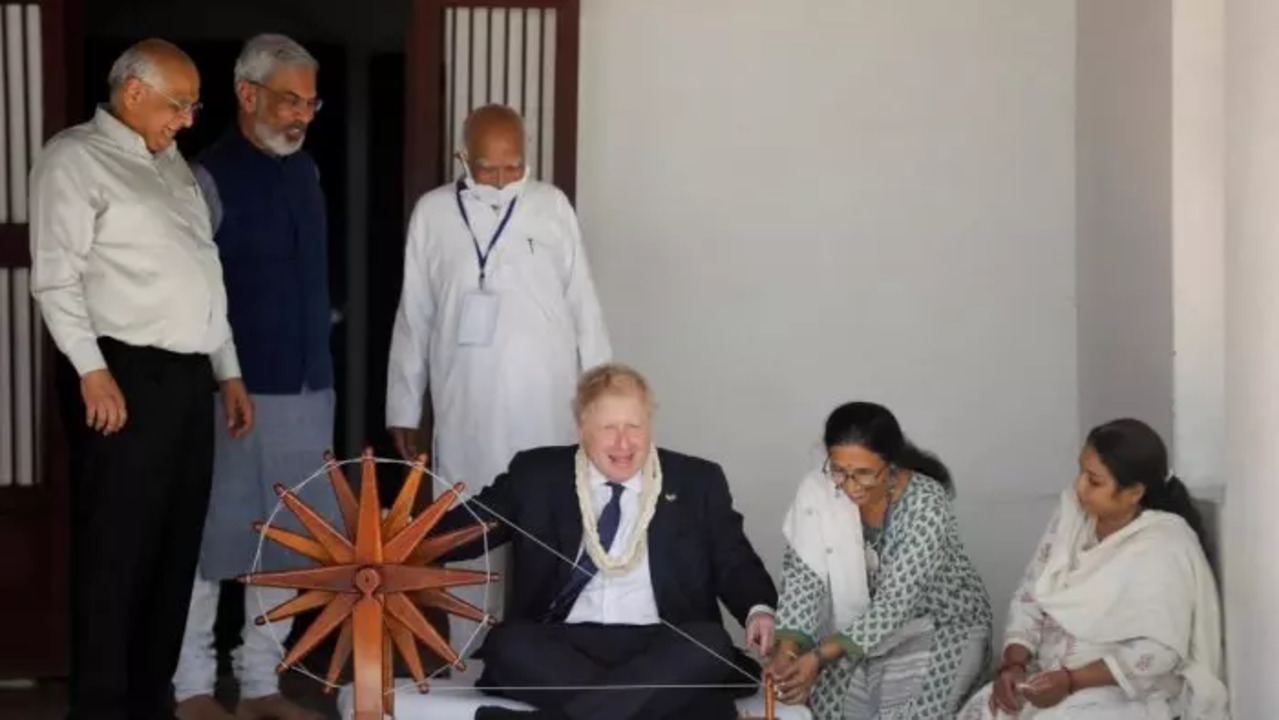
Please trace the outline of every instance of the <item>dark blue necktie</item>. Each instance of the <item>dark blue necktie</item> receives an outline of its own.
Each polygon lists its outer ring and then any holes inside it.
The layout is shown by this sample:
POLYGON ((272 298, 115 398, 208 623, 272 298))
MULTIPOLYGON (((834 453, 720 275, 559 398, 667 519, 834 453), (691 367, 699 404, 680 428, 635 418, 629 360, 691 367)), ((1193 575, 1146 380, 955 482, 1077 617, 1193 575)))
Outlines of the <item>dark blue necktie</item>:
MULTIPOLYGON (((573 569, 569 581, 553 602, 548 615, 548 620, 559 623, 566 617, 585 587, 597 572, 597 568, 589 553, 583 552, 577 568, 573 569)), ((620 499, 625 488, 621 483, 609 482, 608 486, 612 492, 612 496, 599 516, 597 526, 600 543, 606 552, 610 551, 619 527, 621 514, 620 499)))

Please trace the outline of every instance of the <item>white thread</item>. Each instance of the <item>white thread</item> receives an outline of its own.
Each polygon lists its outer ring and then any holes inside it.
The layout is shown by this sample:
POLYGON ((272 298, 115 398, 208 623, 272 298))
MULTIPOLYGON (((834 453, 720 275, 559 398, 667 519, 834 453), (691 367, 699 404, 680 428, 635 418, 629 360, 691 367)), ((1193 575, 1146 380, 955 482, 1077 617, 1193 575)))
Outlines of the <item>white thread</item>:
MULTIPOLYGON (((659 617, 661 623, 750 680, 751 684, 686 685, 605 685, 591 686, 482 688, 488 690, 619 690, 687 688, 692 689, 717 689, 758 688, 761 684, 754 675, 700 642, 666 619, 659 617)), ((566 557, 521 527, 496 512, 464 491, 456 494, 459 504, 464 505, 479 525, 483 526, 484 522, 470 506, 472 502, 486 512, 580 572, 587 572, 577 562, 566 557)), ((285 507, 281 498, 262 526, 250 574, 257 574, 260 567, 268 527, 272 526, 275 516, 285 507)), ((290 490, 295 495, 312 481, 328 472, 330 465, 338 467, 364 462, 364 457, 327 463, 290 490)), ((492 618, 487 612, 491 579, 485 582, 483 608, 486 615, 458 654, 459 658, 465 658, 471 644, 492 618)), ((421 470, 436 481, 452 490, 452 485, 425 466, 397 458, 383 458, 374 456, 373 462, 398 464, 421 470)), ((341 688, 297 664, 288 668, 312 679, 327 687, 337 689, 341 688)), ((488 529, 482 534, 486 574, 492 576, 489 558, 488 529)), ((386 693, 391 694, 402 688, 418 689, 415 680, 401 685, 393 685, 386 693)), ((428 683, 452 665, 445 664, 425 678, 428 683)), ((271 628, 266 631, 286 655, 287 650, 271 628)), ((430 691, 453 690, 475 691, 474 687, 439 688, 431 687, 430 691)), ((265 616, 267 611, 258 595, 259 616, 265 616)))
POLYGON ((462 686, 433 686, 430 690, 431 695, 438 692, 473 692, 477 690, 492 691, 550 691, 635 690, 670 689, 738 689, 759 688, 759 683, 744 684, 668 684, 606 685, 548 686, 517 686, 495 687, 485 686, 481 688, 462 686))
MULTIPOLYGON (((502 516, 472 497, 468 497, 466 503, 473 502, 483 510, 525 536, 555 556, 567 563, 580 572, 587 572, 575 561, 569 559, 519 526, 502 516)), ((695 639, 678 627, 663 618, 659 617, 658 620, 667 627, 675 631, 700 648, 754 682, 758 686, 759 682, 754 675, 695 639)))

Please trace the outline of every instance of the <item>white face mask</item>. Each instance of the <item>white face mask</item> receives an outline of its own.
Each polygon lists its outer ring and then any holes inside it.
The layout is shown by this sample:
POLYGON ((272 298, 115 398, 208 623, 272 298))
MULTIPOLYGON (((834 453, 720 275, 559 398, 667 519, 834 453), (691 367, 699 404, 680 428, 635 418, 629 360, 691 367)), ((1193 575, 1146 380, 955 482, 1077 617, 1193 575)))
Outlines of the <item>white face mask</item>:
POLYGON ((530 169, 526 166, 524 173, 519 180, 514 181, 501 188, 490 185, 477 183, 463 154, 462 160, 465 173, 465 193, 479 202, 494 208, 503 208, 521 195, 530 175, 530 169))

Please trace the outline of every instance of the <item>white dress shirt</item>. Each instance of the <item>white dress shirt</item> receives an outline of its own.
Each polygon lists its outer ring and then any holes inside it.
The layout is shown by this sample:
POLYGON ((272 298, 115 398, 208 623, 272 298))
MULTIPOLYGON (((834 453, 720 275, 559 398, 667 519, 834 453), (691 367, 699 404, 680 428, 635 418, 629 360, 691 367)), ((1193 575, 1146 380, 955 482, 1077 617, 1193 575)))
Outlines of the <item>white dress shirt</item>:
POLYGON ((213 242, 207 206, 191 172, 175 145, 153 155, 138 134, 100 106, 91 120, 58 133, 44 148, 32 169, 30 226, 32 263, 31 287, 54 341, 80 374, 107 367, 96 341, 103 335, 131 345, 154 347, 180 353, 209 353, 218 380, 240 375, 227 315, 227 303, 217 246, 213 242))
MULTIPOLYGON (((639 625, 657 624, 661 622, 652 585, 648 552, 646 545, 635 568, 623 574, 607 574, 600 571, 588 582, 565 620, 566 623, 585 623, 639 625)), ((609 551, 611 558, 623 555, 637 524, 640 507, 641 474, 637 474, 623 483, 624 490, 619 499, 620 517, 618 530, 609 551)), ((590 482, 593 489, 593 502, 596 521, 612 497, 609 480, 591 464, 590 469, 590 482)), ((775 610, 767 605, 757 604, 748 611, 748 620, 761 613, 772 616, 775 610)), ((579 550, 576 562, 580 564, 585 552, 584 544, 579 550)))
MULTIPOLYGON (((652 585, 648 554, 646 546, 635 568, 623 574, 610 574, 600 571, 588 582, 566 618, 565 623, 587 623, 641 625, 658 624, 660 619, 652 585)), ((620 520, 618 530, 608 554, 615 558, 623 554, 636 527, 640 508, 641 475, 637 474, 623 483, 624 490, 620 497, 620 520)), ((611 498, 613 494, 606 477, 592 466, 590 475, 596 520, 611 498)), ((584 546, 576 557, 579 564, 584 556, 584 546)))

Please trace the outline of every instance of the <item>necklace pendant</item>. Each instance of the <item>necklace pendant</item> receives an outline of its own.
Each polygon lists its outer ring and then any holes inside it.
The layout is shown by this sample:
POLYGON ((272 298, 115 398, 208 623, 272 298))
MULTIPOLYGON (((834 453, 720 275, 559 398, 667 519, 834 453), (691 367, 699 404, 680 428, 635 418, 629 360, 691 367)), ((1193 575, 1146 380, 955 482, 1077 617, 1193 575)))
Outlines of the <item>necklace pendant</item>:
POLYGON ((875 548, 871 547, 867 547, 865 551, 867 569, 871 574, 878 573, 880 561, 879 555, 875 548))

